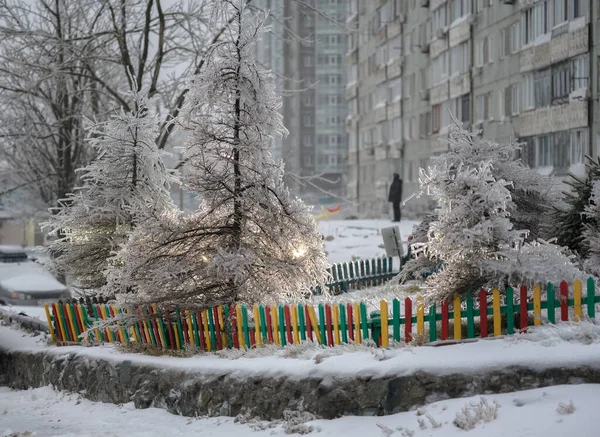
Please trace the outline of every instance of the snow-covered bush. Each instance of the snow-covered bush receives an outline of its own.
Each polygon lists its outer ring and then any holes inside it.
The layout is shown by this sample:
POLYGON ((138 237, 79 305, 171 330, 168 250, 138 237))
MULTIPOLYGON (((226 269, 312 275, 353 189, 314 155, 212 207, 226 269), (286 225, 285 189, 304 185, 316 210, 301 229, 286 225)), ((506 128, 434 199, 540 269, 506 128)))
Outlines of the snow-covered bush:
POLYGON ((327 260, 323 250, 322 238, 308 207, 289 193, 283 182, 283 165, 273 159, 271 151, 274 136, 286 134, 279 111, 282 102, 275 92, 270 73, 258 67, 255 61, 256 42, 264 29, 242 0, 216 1, 216 21, 230 23, 219 42, 215 44, 200 72, 189 83, 188 103, 179 122, 189 134, 183 152, 187 161, 187 174, 182 183, 202 201, 200 207, 189 216, 171 211, 137 228, 120 256, 124 272, 112 281, 122 287, 134 287, 136 302, 203 306, 237 302, 266 302, 287 297, 301 297, 326 277, 327 260))
POLYGON ((85 292, 96 292, 105 286, 107 269, 115 267, 115 254, 125 243, 133 228, 147 217, 170 208, 171 203, 168 188, 171 181, 164 167, 162 156, 155 143, 158 132, 158 117, 150 110, 146 88, 130 94, 133 108, 131 112, 120 111, 107 121, 95 124, 87 119, 88 141, 96 149, 97 157, 89 166, 81 169, 84 185, 66 198, 61 200, 50 219, 42 225, 57 237, 48 248, 54 258, 46 265, 55 272, 67 276, 73 286, 85 292))
POLYGON ((424 242, 422 236, 412 245, 417 257, 407 263, 403 278, 416 274, 434 262, 439 269, 426 279, 427 297, 433 300, 448 298, 455 294, 487 288, 502 288, 511 283, 555 282, 574 279, 582 273, 574 266, 572 258, 556 245, 531 239, 529 230, 525 226, 535 221, 529 210, 536 211, 543 208, 538 201, 543 198, 541 180, 512 158, 516 145, 499 145, 483 140, 455 125, 450 132, 450 152, 433 158, 429 169, 420 171, 420 192, 431 195, 438 201, 438 207, 428 221, 427 237, 424 242), (532 184, 532 189, 525 187, 526 182, 532 184), (533 200, 526 200, 530 191, 533 200))
POLYGON ((480 398, 479 403, 471 403, 462 408, 460 412, 457 413, 454 420, 454 424, 465 431, 473 429, 480 423, 487 423, 496 419, 499 406, 497 402, 490 403, 484 398, 480 398))

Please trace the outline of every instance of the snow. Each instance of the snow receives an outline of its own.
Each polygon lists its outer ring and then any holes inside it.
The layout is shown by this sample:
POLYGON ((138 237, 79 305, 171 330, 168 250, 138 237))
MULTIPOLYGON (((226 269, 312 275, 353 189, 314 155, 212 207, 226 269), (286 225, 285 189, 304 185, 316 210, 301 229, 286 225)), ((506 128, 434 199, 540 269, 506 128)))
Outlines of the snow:
POLYGON ((570 367, 584 365, 600 368, 600 325, 588 322, 577 324, 561 324, 557 327, 549 326, 529 328, 530 333, 496 339, 487 339, 445 347, 413 347, 401 345, 390 349, 377 349, 364 345, 349 345, 327 348, 308 343, 285 348, 270 346, 248 351, 226 351, 200 354, 189 357, 153 356, 124 352, 115 345, 104 345, 96 347, 48 347, 41 336, 34 337, 19 330, 0 325, 0 347, 8 351, 46 352, 58 356, 63 356, 70 353, 113 361, 129 360, 135 363, 204 374, 219 375, 229 373, 241 378, 253 376, 285 376, 301 379, 309 376, 322 377, 349 377, 358 374, 367 377, 383 377, 412 374, 420 370, 442 375, 456 372, 467 373, 498 369, 513 365, 522 365, 537 369, 545 369, 549 367, 570 367))
POLYGON ((27 316, 45 321, 47 321, 45 310, 43 306, 24 306, 4 305, 0 305, 0 313, 4 312, 9 313, 15 314, 25 313, 27 316))
MULTIPOLYGON (((413 411, 382 417, 366 417, 348 416, 333 420, 313 420, 303 425, 313 429, 312 435, 356 437, 393 435, 398 437, 411 436, 449 437, 467 435, 493 437, 545 437, 553 435, 576 435, 580 437, 590 437, 598 435, 595 420, 597 399, 600 395, 600 384, 557 386, 512 393, 439 401, 413 411), (497 417, 486 423, 478 422, 470 432, 459 428, 453 423, 463 409, 480 403, 483 397, 488 405, 497 408, 497 417), (574 411, 567 407, 572 402, 574 411)), ((89 401, 76 394, 55 392, 50 386, 22 391, 14 391, 2 386, 0 390, 0 436, 28 435, 40 437, 103 437, 122 436, 135 437, 170 436, 216 436, 221 437, 285 435, 285 423, 253 420, 248 423, 237 423, 232 417, 192 418, 173 415, 157 408, 135 409, 133 403, 117 405, 89 401)))
MULTIPOLYGON (((319 222, 319 229, 325 238, 325 248, 330 263, 348 262, 354 259, 361 259, 368 260, 373 258, 386 256, 381 235, 381 228, 399 225, 402 240, 406 241, 413 229, 420 221, 404 220, 398 223, 383 219, 374 220, 324 220, 319 222), (327 241, 332 237, 331 241, 327 241)), ((394 263, 398 268, 398 260, 396 256, 394 263)))
POLYGON ((25 262, 21 263, 0 263, 0 284, 5 290, 16 292, 26 292, 31 294, 37 292, 60 291, 65 290, 65 286, 55 279, 49 272, 45 271, 38 265, 32 262, 25 262))

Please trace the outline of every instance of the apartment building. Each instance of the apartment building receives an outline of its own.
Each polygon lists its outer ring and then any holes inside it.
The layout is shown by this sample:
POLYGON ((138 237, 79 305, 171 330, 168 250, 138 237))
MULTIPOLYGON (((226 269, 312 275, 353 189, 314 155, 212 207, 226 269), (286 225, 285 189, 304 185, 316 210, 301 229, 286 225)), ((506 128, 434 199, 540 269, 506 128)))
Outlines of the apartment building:
MULTIPOLYGON (((400 172, 405 182, 405 199, 417 188, 418 169, 427 165, 430 156, 445 152, 450 113, 468 129, 480 129, 484 138, 507 141, 513 138, 524 143, 521 160, 541 172, 561 177, 570 172, 582 172, 585 154, 597 156, 600 145, 598 86, 598 77, 599 5, 597 1, 580 0, 413 0, 368 2, 360 0, 349 8, 358 12, 348 18, 367 36, 350 48, 347 57, 349 78, 358 64, 359 78, 347 84, 349 140, 349 192, 359 204, 359 211, 386 210, 386 192, 393 172, 400 172), (378 112, 371 107, 352 104, 354 97, 373 93, 373 83, 381 72, 361 69, 360 64, 378 52, 384 27, 388 33, 393 23, 400 23, 397 37, 401 40, 402 52, 389 57, 386 67, 389 72, 389 62, 399 65, 400 74, 394 79, 401 83, 400 113, 395 112, 394 102, 389 93, 385 102, 378 100, 379 106, 386 105, 387 115, 376 119, 387 136, 373 143, 368 135, 353 138, 352 134, 369 128, 371 119, 378 112), (375 163, 377 179, 357 169, 375 163), (400 131, 390 128, 399 115, 400 131), (375 35, 370 27, 371 20, 377 30, 375 35), (377 161, 384 161, 387 165, 377 167, 377 161)), ((405 216, 417 216, 432 206, 427 198, 409 200, 404 208, 405 216)))
POLYGON ((347 184, 346 167, 348 146, 345 126, 347 103, 345 98, 346 70, 344 56, 347 50, 345 27, 334 24, 332 20, 344 20, 346 12, 345 0, 310 0, 305 2, 309 7, 292 0, 256 0, 255 4, 262 9, 271 12, 270 31, 264 35, 257 48, 258 61, 273 72, 283 96, 282 114, 284 123, 289 132, 288 137, 275 141, 274 156, 284 160, 286 173, 308 178, 305 184, 296 184, 297 178, 288 178, 289 186, 309 204, 314 204, 335 202, 337 196, 345 196, 347 184))

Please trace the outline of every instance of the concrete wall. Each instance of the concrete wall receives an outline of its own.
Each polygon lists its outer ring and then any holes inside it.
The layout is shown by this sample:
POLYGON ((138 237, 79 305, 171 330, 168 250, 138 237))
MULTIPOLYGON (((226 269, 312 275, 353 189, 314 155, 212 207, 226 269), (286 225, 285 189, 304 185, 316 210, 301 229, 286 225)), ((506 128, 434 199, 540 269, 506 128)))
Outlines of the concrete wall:
POLYGON ((175 414, 186 415, 234 416, 241 414, 264 419, 281 419, 286 411, 305 411, 327 419, 348 415, 381 415, 392 414, 441 399, 463 397, 486 393, 502 393, 561 384, 600 383, 600 367, 573 366, 556 368, 550 367, 536 370, 525 366, 511 366, 503 369, 439 375, 424 372, 375 378, 370 376, 296 378, 292 376, 243 376, 225 372, 205 374, 189 370, 156 367, 128 361, 110 361, 73 352, 8 352, 0 348, 0 385, 7 385, 16 389, 24 389, 52 384, 56 389, 79 393, 90 400, 122 404, 133 401, 137 408, 158 407, 175 414))

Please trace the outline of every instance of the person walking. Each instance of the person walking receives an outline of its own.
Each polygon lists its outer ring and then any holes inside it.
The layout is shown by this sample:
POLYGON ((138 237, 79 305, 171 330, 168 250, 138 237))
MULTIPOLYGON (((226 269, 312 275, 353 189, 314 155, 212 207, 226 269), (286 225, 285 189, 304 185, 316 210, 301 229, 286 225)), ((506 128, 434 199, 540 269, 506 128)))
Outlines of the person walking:
POLYGON ((390 187, 388 199, 388 202, 391 202, 393 206, 394 217, 393 222, 400 222, 401 216, 400 204, 402 200, 402 188, 403 182, 398 173, 393 173, 393 181, 390 187))

